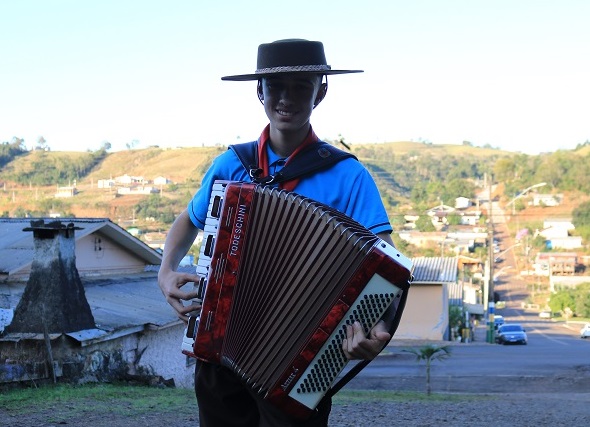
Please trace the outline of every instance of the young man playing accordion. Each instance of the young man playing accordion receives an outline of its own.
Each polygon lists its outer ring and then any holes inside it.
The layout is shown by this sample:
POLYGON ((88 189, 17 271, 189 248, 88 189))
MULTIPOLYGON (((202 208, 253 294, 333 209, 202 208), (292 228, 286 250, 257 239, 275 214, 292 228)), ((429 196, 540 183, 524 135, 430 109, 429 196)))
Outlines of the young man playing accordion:
MULTIPOLYGON (((327 64, 322 43, 297 39, 290 39, 259 45, 257 69, 254 74, 227 76, 223 80, 258 82, 257 93, 270 122, 258 140, 258 167, 263 175, 274 175, 304 147, 319 141, 310 124, 311 114, 326 96, 328 75, 362 72, 358 70, 332 70, 327 64)), ((329 399, 324 399, 311 419, 304 421, 294 420, 249 391, 235 374, 224 367, 198 361, 195 376, 195 386, 202 427, 219 426, 327 426, 331 403, 329 399)), ((375 183, 366 169, 354 158, 346 158, 326 168, 281 184, 281 187, 325 204, 347 215, 371 231, 386 242, 393 245, 390 235, 392 229, 375 183)), ((212 185, 215 180, 251 182, 251 176, 231 149, 216 158, 205 175, 200 189, 183 212, 178 216, 167 235, 164 253, 158 279, 160 287, 168 302, 183 320, 196 308, 182 303, 195 297, 195 293, 181 289, 186 283, 198 281, 198 276, 176 272, 178 265, 191 246, 199 230, 204 228, 212 185)), ((371 360, 381 351, 391 338, 385 323, 381 320, 373 328, 367 338, 359 322, 347 328, 347 337, 343 341, 343 350, 347 358, 371 360)))

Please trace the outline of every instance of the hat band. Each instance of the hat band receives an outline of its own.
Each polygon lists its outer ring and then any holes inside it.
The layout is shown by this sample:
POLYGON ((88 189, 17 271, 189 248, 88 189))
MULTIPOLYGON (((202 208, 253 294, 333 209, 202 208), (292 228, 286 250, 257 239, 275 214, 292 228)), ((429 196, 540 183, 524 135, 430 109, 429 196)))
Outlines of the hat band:
POLYGON ((292 66, 287 66, 273 67, 258 69, 254 72, 257 74, 286 73, 284 72, 317 72, 330 71, 331 67, 328 65, 296 65, 292 66))

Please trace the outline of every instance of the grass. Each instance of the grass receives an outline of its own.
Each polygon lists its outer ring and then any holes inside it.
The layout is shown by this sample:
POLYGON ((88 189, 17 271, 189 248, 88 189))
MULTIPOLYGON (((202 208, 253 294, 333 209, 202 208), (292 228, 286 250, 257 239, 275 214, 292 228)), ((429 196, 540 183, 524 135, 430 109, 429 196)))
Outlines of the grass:
MULTIPOLYGON (((94 413, 101 412, 125 416, 130 416, 156 410, 160 413, 169 413, 186 411, 187 405, 195 405, 195 399, 193 389, 163 388, 117 384, 89 384, 76 386, 63 384, 54 386, 42 386, 38 388, 16 389, 4 390, 0 395, 0 408, 14 416, 24 415, 32 411, 39 412, 52 410, 58 407, 67 408, 70 415, 82 415, 90 410, 94 413)), ((434 393, 428 396, 424 393, 414 392, 407 392, 356 390, 342 390, 333 399, 334 405, 342 405, 375 401, 390 402, 424 401, 424 402, 477 400, 482 398, 475 395, 447 394, 438 394, 434 393)))
POLYGON ((110 384, 89 384, 77 386, 69 385, 45 386, 34 388, 5 390, 0 395, 0 407, 8 411, 13 415, 24 415, 31 412, 33 401, 35 412, 54 409, 57 405, 68 408, 69 412, 81 414, 88 411, 133 416, 157 408, 158 412, 173 412, 185 410, 188 404, 194 404, 194 391, 187 389, 163 388, 110 384))

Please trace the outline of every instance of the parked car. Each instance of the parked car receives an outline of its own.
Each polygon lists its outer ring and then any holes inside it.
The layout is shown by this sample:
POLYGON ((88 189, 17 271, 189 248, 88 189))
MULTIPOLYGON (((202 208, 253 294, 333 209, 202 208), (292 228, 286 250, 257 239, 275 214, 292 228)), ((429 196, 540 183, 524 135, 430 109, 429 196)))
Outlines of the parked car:
POLYGON ((498 344, 521 344, 526 345, 528 342, 528 338, 525 330, 520 324, 512 323, 505 323, 499 327, 495 339, 498 344))
POLYGON ((505 322, 505 320, 502 315, 494 315, 494 329, 496 329, 497 330, 499 326, 503 325, 505 322))
POLYGON ((584 325, 584 326, 580 331, 580 335, 582 339, 590 337, 590 323, 588 323, 584 325))
POLYGON ((539 316, 540 318, 549 319, 552 317, 552 313, 549 311, 543 311, 539 313, 539 316))

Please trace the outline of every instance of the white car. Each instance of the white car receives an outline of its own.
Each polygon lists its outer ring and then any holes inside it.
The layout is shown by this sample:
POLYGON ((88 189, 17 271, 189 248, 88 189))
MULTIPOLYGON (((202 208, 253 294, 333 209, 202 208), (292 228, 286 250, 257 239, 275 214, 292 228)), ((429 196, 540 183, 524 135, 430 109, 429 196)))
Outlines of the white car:
POLYGON ((584 325, 584 327, 580 330, 580 334, 581 338, 586 338, 590 337, 590 323, 588 323, 584 325))
POLYGON ((543 311, 539 313, 539 317, 541 318, 550 319, 552 317, 552 313, 549 311, 543 311))

